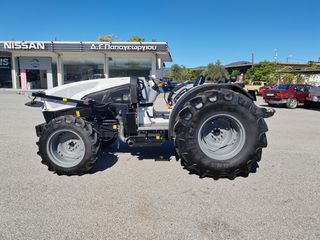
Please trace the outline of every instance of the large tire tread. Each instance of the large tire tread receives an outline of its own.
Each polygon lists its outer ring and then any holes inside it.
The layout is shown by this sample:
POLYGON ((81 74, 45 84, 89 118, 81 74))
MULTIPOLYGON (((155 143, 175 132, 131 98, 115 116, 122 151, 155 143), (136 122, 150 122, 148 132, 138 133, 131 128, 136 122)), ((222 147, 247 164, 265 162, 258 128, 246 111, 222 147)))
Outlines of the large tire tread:
POLYGON ((174 127, 175 139, 174 137, 176 150, 181 160, 181 165, 183 166, 192 173, 198 174, 200 178, 206 177, 210 177, 216 180, 220 178, 226 178, 233 179, 239 176, 246 177, 248 176, 251 170, 252 166, 256 165, 261 159, 262 148, 267 147, 267 139, 265 133, 269 130, 263 117, 263 113, 260 108, 255 105, 250 99, 243 95, 229 90, 224 90, 220 91, 214 90, 199 93, 199 94, 184 105, 184 106, 178 115, 174 127), (257 126, 259 139, 258 142, 255 146, 255 150, 251 157, 247 159, 245 163, 235 169, 227 170, 221 170, 209 169, 193 161, 193 156, 190 156, 190 152, 187 147, 186 140, 196 136, 191 136, 188 134, 194 130, 196 124, 192 121, 193 116, 196 112, 201 110, 205 105, 214 104, 227 103, 227 104, 245 108, 247 112, 251 114, 255 117, 257 126))
POLYGON ((97 160, 99 153, 100 148, 99 139, 97 132, 93 129, 92 125, 81 118, 78 118, 74 116, 69 115, 65 115, 51 120, 50 122, 45 125, 43 130, 42 135, 37 143, 36 143, 39 149, 37 153, 42 159, 42 164, 46 165, 49 171, 53 171, 59 175, 82 175, 88 172, 93 166, 97 160), (91 151, 90 158, 81 164, 77 168, 72 170, 68 169, 63 169, 57 166, 50 161, 43 150, 44 145, 43 141, 44 141, 43 137, 47 134, 48 130, 51 129, 57 125, 63 125, 68 124, 73 125, 80 128, 85 134, 91 143, 91 151))

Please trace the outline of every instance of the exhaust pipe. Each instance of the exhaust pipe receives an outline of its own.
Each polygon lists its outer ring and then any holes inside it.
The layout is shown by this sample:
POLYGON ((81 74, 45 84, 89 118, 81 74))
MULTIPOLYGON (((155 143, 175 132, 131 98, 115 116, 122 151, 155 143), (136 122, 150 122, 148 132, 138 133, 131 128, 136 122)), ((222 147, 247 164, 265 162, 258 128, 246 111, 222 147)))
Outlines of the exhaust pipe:
POLYGON ((121 116, 117 115, 116 118, 119 122, 119 138, 122 142, 126 143, 128 139, 128 138, 125 137, 124 132, 124 127, 123 123, 122 118, 121 116))

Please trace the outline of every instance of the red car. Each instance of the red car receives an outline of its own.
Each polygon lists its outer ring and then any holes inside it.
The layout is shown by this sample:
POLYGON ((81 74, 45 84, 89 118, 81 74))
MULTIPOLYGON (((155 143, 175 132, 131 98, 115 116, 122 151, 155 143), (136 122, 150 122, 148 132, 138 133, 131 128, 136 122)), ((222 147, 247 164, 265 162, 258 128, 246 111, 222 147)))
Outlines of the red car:
POLYGON ((292 109, 297 107, 299 105, 304 105, 307 95, 308 97, 309 90, 311 86, 303 84, 279 84, 272 89, 266 90, 264 92, 263 98, 270 106, 275 105, 285 104, 287 107, 292 109))
POLYGON ((267 85, 259 88, 258 93, 258 95, 263 95, 265 90, 269 90, 272 89, 278 85, 279 84, 270 84, 272 85, 267 85))

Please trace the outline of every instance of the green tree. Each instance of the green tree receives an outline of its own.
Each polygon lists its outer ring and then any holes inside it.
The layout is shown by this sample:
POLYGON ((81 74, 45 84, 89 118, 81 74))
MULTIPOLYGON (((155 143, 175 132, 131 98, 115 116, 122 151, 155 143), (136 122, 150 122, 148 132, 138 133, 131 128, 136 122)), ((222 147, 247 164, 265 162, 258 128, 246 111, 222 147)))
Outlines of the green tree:
POLYGON ((297 80, 297 76, 293 75, 295 74, 289 73, 285 73, 287 74, 283 74, 281 75, 281 79, 282 79, 284 83, 295 83, 297 80))
POLYGON ((269 83, 269 84, 276 83, 279 77, 279 74, 276 74, 275 70, 279 69, 279 67, 276 63, 272 62, 265 61, 257 64, 252 68, 248 70, 245 77, 245 81, 246 83, 250 83, 253 81, 263 81, 269 83))
POLYGON ((108 42, 115 41, 115 35, 111 34, 107 35, 102 35, 98 37, 98 41, 103 42, 108 42))
POLYGON ((218 61, 214 64, 210 63, 207 67, 202 73, 206 78, 207 81, 211 81, 215 82, 220 78, 224 77, 228 77, 228 73, 226 69, 222 66, 220 60, 216 60, 218 61))
POLYGON ((203 70, 201 69, 197 69, 199 70, 190 70, 191 72, 191 76, 192 74, 191 79, 195 79, 202 74, 203 70))
POLYGON ((236 77, 242 74, 241 73, 239 70, 233 70, 231 74, 231 76, 235 76, 236 77))
POLYGON ((188 80, 188 81, 193 79, 192 70, 189 69, 183 66, 182 67, 182 72, 181 81, 185 81, 188 80))
POLYGON ((295 75, 296 79, 296 83, 301 83, 301 84, 305 83, 306 79, 306 77, 302 74, 299 74, 295 75))
POLYGON ((311 61, 309 61, 307 65, 308 68, 317 68, 318 66, 319 65, 315 62, 311 61))
POLYGON ((131 42, 144 42, 145 41, 143 37, 142 39, 140 36, 135 35, 133 36, 126 41, 131 42))
POLYGON ((191 80, 193 77, 192 70, 189 69, 184 66, 181 66, 177 64, 173 64, 169 70, 167 71, 166 72, 165 77, 173 81, 184 82, 182 81, 191 80))
POLYGON ((170 69, 166 71, 165 76, 167 78, 173 81, 177 81, 178 78, 180 78, 181 72, 181 67, 177 64, 173 64, 170 68, 170 69))

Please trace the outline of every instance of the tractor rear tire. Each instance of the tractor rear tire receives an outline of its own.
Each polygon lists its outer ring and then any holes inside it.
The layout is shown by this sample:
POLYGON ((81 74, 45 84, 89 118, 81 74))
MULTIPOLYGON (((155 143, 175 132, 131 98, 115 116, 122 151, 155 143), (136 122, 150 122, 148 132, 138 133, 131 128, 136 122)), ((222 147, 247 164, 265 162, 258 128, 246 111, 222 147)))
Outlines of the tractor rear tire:
POLYGON ((99 144, 99 138, 96 131, 92 128, 91 124, 80 118, 67 115, 53 119, 44 126, 42 133, 37 144, 39 148, 38 154, 41 156, 43 164, 47 165, 49 170, 55 172, 59 175, 81 175, 89 171, 97 160, 100 147, 99 144))
POLYGON ((191 172, 197 174, 201 177, 210 177, 217 179, 222 177, 232 179, 241 176, 247 177, 252 167, 256 166, 258 161, 261 159, 262 148, 268 146, 265 132, 269 131, 258 107, 250 99, 243 95, 229 90, 223 90, 221 91, 213 90, 200 93, 184 105, 183 109, 179 113, 174 127, 175 135, 175 145, 183 166, 191 172))

